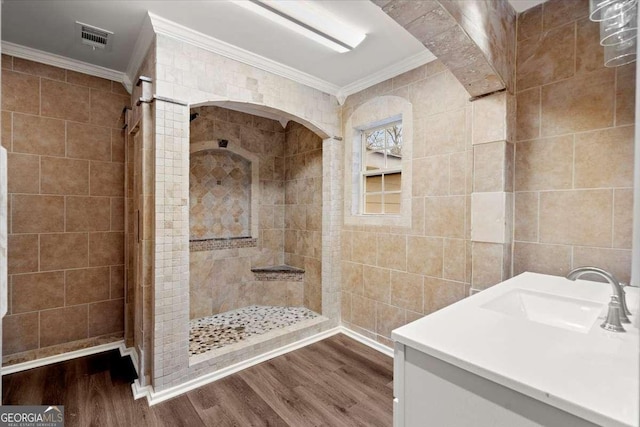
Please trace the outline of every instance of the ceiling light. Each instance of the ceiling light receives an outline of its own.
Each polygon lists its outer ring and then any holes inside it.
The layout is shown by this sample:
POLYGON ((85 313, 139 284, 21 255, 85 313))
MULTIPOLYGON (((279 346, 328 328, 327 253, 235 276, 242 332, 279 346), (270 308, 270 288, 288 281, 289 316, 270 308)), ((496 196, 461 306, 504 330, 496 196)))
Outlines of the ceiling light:
POLYGON ((286 0, 232 0, 235 4, 260 15, 314 41, 341 53, 347 52, 353 49, 363 41, 366 35, 360 31, 351 28, 315 5, 311 1, 301 0, 296 1, 286 0))

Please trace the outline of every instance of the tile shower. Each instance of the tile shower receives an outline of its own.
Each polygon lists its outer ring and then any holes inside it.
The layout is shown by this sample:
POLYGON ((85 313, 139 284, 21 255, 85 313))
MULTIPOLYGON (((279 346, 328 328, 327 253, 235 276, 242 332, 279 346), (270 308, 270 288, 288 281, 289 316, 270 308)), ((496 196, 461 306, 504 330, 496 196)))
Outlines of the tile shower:
POLYGON ((285 127, 278 121, 216 106, 191 108, 189 181, 190 281, 190 328, 189 345, 190 363, 220 354, 243 345, 279 336, 291 329, 320 320, 321 302, 320 264, 321 260, 322 162, 322 140, 311 131, 292 121, 284 122, 285 127))

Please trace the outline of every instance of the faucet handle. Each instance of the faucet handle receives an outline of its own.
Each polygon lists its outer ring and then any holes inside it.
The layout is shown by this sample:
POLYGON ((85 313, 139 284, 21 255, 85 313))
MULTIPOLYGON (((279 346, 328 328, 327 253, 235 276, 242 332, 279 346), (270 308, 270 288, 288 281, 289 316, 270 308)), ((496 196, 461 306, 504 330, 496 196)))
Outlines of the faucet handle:
POLYGON ((617 332, 626 332, 621 323, 621 305, 618 296, 612 295, 610 301, 608 305, 608 310, 606 320, 601 325, 602 328, 608 331, 617 332))

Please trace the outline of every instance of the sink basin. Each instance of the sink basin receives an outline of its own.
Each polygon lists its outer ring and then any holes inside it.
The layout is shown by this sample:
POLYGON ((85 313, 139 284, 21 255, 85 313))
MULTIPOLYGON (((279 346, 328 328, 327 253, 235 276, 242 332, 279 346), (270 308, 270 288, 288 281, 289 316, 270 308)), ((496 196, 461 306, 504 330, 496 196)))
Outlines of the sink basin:
POLYGON ((514 289, 484 304, 482 308, 530 321, 586 334, 597 320, 603 309, 603 304, 589 301, 519 289, 514 289))

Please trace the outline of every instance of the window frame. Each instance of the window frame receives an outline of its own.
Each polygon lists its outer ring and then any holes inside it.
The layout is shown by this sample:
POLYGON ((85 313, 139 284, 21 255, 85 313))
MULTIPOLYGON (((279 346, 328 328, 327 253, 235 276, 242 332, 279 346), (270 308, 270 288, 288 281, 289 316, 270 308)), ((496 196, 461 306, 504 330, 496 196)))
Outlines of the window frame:
MULTIPOLYGON (((403 178, 402 155, 400 158, 400 167, 389 167, 387 162, 388 154, 386 151, 389 147, 387 144, 387 134, 385 131, 385 144, 383 149, 384 155, 384 167, 373 170, 366 171, 367 139, 367 135, 379 130, 383 130, 398 125, 403 126, 402 118, 397 118, 389 122, 366 128, 361 130, 360 135, 361 144, 360 149, 360 180, 359 190, 360 194, 359 213, 361 215, 370 216, 374 215, 379 216, 400 216, 402 211, 402 196, 403 178), (400 201, 398 212, 385 212, 385 194, 398 194, 400 201), (385 185, 385 176, 399 173, 401 178, 400 189, 386 192, 385 185), (366 207, 367 206, 366 199, 368 195, 377 195, 379 194, 381 198, 381 212, 367 212, 366 207), (366 179, 372 176, 381 176, 381 190, 377 192, 366 192, 366 179)), ((404 147, 404 137, 403 135, 401 147, 404 147)))

